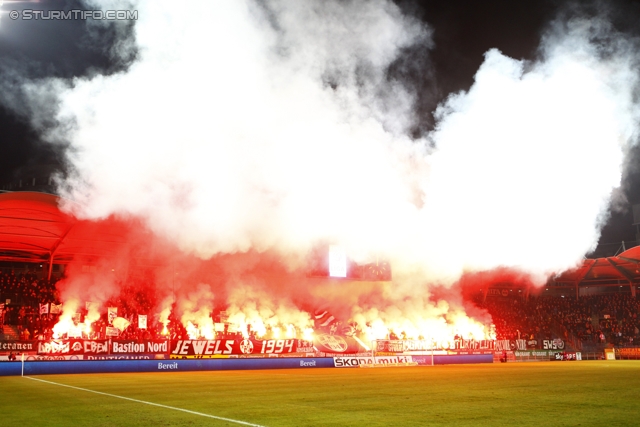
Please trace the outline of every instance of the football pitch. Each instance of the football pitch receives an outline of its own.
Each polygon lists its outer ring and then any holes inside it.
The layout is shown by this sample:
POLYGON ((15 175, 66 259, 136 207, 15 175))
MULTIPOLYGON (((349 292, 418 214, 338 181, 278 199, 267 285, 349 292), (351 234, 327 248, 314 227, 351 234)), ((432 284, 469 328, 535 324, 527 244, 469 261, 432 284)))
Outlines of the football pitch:
POLYGON ((391 368, 307 369, 66 375, 45 375, 34 377, 0 377, 0 407, 3 426, 268 426, 472 426, 493 425, 542 426, 640 426, 640 361, 550 362, 391 368))

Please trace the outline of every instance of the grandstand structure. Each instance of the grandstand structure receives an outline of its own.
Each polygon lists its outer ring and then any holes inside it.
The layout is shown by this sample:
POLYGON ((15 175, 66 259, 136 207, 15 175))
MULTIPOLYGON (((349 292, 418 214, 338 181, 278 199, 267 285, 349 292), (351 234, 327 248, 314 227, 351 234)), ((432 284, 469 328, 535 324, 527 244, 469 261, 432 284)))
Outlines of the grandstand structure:
MULTIPOLYGON (((78 219, 65 211, 73 211, 74 202, 62 199, 55 195, 31 191, 0 193, 0 262, 16 262, 42 266, 42 274, 50 280, 53 269, 61 271, 63 267, 74 259, 83 259, 89 264, 116 252, 126 243, 124 235, 128 226, 112 219, 94 221, 78 219), (59 209, 63 203, 69 208, 64 211, 59 209)), ((630 292, 634 297, 640 284, 640 246, 635 246, 615 256, 585 260, 578 268, 560 273, 550 279, 547 286, 578 296, 610 292, 609 288, 625 288, 619 291, 630 292)))
POLYGON ((576 296, 606 293, 611 288, 624 288, 635 298, 640 282, 640 246, 636 246, 623 252, 616 256, 592 259, 585 259, 581 265, 576 269, 563 272, 551 279, 550 284, 557 287, 567 287, 574 290, 576 296))
POLYGON ((126 226, 111 219, 96 221, 82 220, 60 210, 61 202, 72 206, 72 202, 51 194, 36 192, 7 192, 0 194, 0 262, 22 263, 41 266, 42 276, 50 280, 55 264, 62 267, 75 259, 82 259, 90 263, 118 250, 124 243, 123 233, 126 226))

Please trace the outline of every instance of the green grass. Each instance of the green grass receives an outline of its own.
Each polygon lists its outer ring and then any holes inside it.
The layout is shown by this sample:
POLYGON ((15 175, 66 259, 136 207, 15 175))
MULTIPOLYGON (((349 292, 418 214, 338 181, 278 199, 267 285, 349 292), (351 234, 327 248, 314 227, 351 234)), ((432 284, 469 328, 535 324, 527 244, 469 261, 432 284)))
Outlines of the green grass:
MULTIPOLYGON (((55 375, 38 376, 40 379, 266 426, 477 426, 481 425, 554 426, 640 426, 640 361, 583 361, 397 368, 357 369, 314 369, 170 373, 55 375)), ((232 423, 17 377, 0 377, 0 425, 8 426, 238 426, 232 423)))

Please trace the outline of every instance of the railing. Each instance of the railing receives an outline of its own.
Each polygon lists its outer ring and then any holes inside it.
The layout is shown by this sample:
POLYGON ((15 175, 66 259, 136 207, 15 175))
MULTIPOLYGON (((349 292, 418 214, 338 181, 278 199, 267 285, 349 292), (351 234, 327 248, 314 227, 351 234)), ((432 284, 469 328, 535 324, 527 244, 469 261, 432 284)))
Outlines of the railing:
POLYGON ((571 332, 568 336, 569 345, 570 345, 577 351, 582 351, 583 349, 583 344, 582 340, 572 333, 571 332))

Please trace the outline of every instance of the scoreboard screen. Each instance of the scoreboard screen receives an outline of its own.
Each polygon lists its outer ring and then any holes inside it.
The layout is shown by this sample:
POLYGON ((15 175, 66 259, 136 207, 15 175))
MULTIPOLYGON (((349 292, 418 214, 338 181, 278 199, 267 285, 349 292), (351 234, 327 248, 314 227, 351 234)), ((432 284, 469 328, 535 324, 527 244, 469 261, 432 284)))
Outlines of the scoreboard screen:
POLYGON ((345 250, 339 246, 331 245, 329 249, 329 277, 339 277, 343 278, 347 277, 347 259, 345 250))
POLYGON ((383 258, 375 257, 369 262, 365 263, 357 263, 350 259, 343 247, 336 245, 320 245, 313 250, 308 259, 307 273, 309 277, 322 277, 341 278, 353 280, 372 281, 392 281, 390 263, 383 258))

